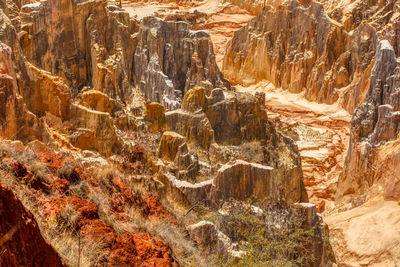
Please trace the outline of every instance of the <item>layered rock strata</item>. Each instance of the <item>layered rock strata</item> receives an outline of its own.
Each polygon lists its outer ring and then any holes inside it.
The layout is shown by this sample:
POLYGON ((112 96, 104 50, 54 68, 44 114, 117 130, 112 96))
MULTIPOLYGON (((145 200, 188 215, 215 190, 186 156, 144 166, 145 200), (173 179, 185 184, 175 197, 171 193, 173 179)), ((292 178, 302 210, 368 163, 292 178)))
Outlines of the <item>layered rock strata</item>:
POLYGON ((307 199, 303 183, 300 158, 296 147, 291 139, 282 136, 276 132, 272 123, 268 120, 264 104, 264 95, 259 93, 256 97, 246 93, 236 93, 215 88, 208 97, 204 88, 196 87, 187 92, 182 104, 183 108, 165 113, 165 127, 170 132, 164 132, 160 143, 158 156, 165 160, 163 164, 157 163, 162 172, 171 172, 167 175, 163 174, 160 179, 165 183, 180 190, 191 204, 201 201, 213 204, 217 204, 231 198, 244 200, 254 196, 260 200, 264 200, 274 203, 290 203, 303 201, 307 199), (181 169, 190 174, 188 179, 181 175, 181 169), (239 159, 235 163, 232 159, 239 159))
POLYGON ((197 85, 205 86, 209 88, 222 87, 229 87, 229 84, 225 81, 216 64, 212 45, 208 31, 191 31, 188 24, 184 22, 165 22, 160 19, 152 17, 146 17, 141 22, 140 29, 137 35, 137 46, 135 51, 134 64, 134 74, 136 78, 136 84, 138 84, 144 93, 146 100, 155 101, 161 103, 166 107, 170 109, 174 109, 178 108, 182 99, 184 94, 191 88, 197 85))
POLYGON ((379 43, 375 57, 374 64, 371 74, 371 80, 368 94, 364 102, 354 112, 351 125, 351 138, 347 157, 344 170, 340 178, 338 186, 338 198, 348 194, 366 194, 374 184, 378 182, 383 188, 384 196, 389 199, 398 197, 398 193, 393 185, 399 182, 399 178, 395 173, 387 175, 387 170, 393 170, 397 169, 395 151, 388 153, 391 147, 395 147, 399 140, 400 122, 400 108, 399 101, 400 91, 399 84, 400 78, 399 67, 394 49, 387 40, 378 41, 379 43))
POLYGON ((265 8, 262 12, 236 33, 228 45, 224 59, 223 72, 226 77, 233 82, 248 85, 267 80, 273 83, 276 87, 280 87, 294 93, 304 92, 308 100, 331 104, 340 99, 340 103, 350 112, 362 101, 368 86, 370 69, 376 45, 377 36, 374 28, 365 23, 361 25, 351 33, 347 32, 343 26, 329 18, 321 4, 313 1, 299 2, 294 0, 286 5, 265 8))

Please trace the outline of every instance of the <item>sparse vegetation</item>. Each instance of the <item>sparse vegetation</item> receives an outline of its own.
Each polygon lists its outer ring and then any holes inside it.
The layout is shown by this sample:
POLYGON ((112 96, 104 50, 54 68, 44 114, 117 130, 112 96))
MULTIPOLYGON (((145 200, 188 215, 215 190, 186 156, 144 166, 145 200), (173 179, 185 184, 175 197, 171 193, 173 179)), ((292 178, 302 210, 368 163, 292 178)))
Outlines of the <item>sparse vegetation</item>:
POLYGON ((255 208, 251 205, 242 205, 236 204, 228 210, 230 210, 229 214, 220 217, 217 223, 219 228, 225 233, 235 242, 240 242, 241 248, 245 253, 236 265, 245 267, 250 266, 306 266, 315 260, 312 251, 313 243, 318 233, 318 226, 308 227, 305 224, 305 218, 300 214, 293 211, 290 207, 270 206, 266 205, 261 209, 255 208))

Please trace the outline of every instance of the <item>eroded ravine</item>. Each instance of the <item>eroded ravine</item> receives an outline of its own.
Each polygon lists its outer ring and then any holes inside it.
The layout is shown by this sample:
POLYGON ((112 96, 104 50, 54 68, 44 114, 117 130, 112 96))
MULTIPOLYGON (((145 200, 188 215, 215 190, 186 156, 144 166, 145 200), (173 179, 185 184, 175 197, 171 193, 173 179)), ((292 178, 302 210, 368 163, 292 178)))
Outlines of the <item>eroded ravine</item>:
MULTIPOLYGON (((277 89, 271 84, 267 82, 262 82, 248 87, 237 86, 237 90, 253 93, 260 91, 266 93, 266 106, 269 113, 269 117, 281 126, 277 128, 283 133, 290 136, 296 141, 301 155, 304 180, 310 201, 318 206, 318 212, 325 212, 333 209, 338 178, 343 166, 348 146, 351 115, 336 104, 332 105, 319 104, 306 100, 302 94, 291 94, 286 91, 277 89)), ((222 62, 225 55, 225 49, 228 42, 236 31, 254 17, 251 13, 234 5, 215 0, 206 0, 197 5, 191 2, 186 4, 164 1, 160 3, 154 2, 150 3, 142 2, 123 2, 123 8, 127 10, 130 15, 140 19, 147 16, 153 15, 166 19, 186 20, 192 23, 192 30, 208 30, 212 40, 218 66, 222 69, 222 62)))

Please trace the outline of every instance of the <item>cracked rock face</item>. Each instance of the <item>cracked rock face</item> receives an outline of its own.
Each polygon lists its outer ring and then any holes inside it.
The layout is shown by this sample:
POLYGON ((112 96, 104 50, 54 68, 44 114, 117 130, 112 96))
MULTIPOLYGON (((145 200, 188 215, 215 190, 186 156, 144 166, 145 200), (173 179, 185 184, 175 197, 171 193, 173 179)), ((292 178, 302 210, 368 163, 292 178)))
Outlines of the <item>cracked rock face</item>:
POLYGON ((132 76, 132 70, 134 47, 134 41, 132 35, 137 26, 136 22, 130 18, 127 13, 107 8, 103 1, 82 1, 76 2, 69 0, 60 1, 43 1, 21 7, 21 31, 19 35, 21 46, 28 60, 38 67, 65 78, 76 96, 82 87, 89 84, 93 85, 94 89, 99 90, 116 99, 125 102, 130 93, 131 87, 129 83, 132 76))
POLYGON ((343 26, 329 18, 322 5, 313 1, 290 1, 284 5, 272 7, 268 6, 246 26, 237 31, 228 45, 224 59, 223 72, 226 77, 235 83, 246 85, 254 84, 264 80, 269 81, 275 85, 293 93, 303 92, 308 100, 323 103, 332 104, 338 101, 347 110, 351 112, 362 102, 368 88, 369 76, 372 66, 372 61, 375 51, 377 36, 375 29, 367 23, 360 24, 353 32, 347 32, 343 26))
POLYGON ((304 187, 299 154, 292 140, 282 136, 276 132, 272 123, 268 120, 264 104, 265 97, 262 93, 255 96, 245 93, 237 93, 215 89, 206 97, 204 88, 197 87, 188 91, 182 104, 183 108, 165 113, 165 126, 168 131, 164 133, 161 139, 158 156, 165 161, 160 166, 161 171, 170 173, 161 175, 161 180, 185 196, 188 202, 193 204, 199 201, 207 201, 213 205, 218 204, 231 198, 244 200, 254 195, 261 200, 266 200, 270 202, 280 202, 291 203, 308 200, 304 187), (182 175, 180 170, 186 170, 190 175, 182 175), (238 159, 233 164, 232 159, 238 159))
POLYGON ((371 75, 371 80, 368 94, 361 106, 356 109, 353 115, 351 127, 351 139, 345 166, 344 170, 339 180, 338 189, 338 197, 353 193, 362 194, 367 193, 374 184, 378 181, 383 187, 383 194, 388 198, 397 198, 398 194, 390 188, 393 183, 397 183, 399 178, 394 174, 387 176, 387 172, 386 167, 394 171, 397 156, 392 153, 385 152, 398 143, 399 139, 400 123, 400 108, 399 104, 400 90, 400 76, 399 67, 394 50, 388 40, 383 40, 378 43, 374 64, 371 75))
POLYGON ((142 20, 137 38, 137 45, 135 53, 134 68, 134 72, 136 76, 136 82, 144 94, 146 100, 162 103, 166 107, 170 109, 175 109, 179 107, 183 96, 189 89, 198 85, 204 86, 210 89, 217 87, 229 87, 228 81, 225 81, 216 64, 211 40, 208 32, 204 31, 191 31, 188 24, 184 22, 166 22, 154 17, 147 17, 142 20))

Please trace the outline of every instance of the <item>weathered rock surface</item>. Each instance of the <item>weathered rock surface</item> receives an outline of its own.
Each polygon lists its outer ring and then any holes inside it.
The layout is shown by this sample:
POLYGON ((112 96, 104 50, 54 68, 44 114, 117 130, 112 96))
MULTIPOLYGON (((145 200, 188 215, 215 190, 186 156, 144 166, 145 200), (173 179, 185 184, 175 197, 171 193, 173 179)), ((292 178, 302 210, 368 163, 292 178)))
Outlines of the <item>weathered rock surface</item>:
POLYGON ((38 67, 65 78, 73 89, 75 96, 83 86, 90 84, 97 90, 101 91, 113 98, 125 102, 131 92, 131 84, 132 72, 134 48, 134 39, 132 35, 137 29, 137 23, 130 18, 128 14, 117 9, 108 8, 104 1, 84 1, 76 2, 69 0, 61 1, 43 1, 21 6, 21 23, 20 44, 28 60, 38 67), (50 29, 47 25, 53 25, 50 29))
POLYGON ((352 32, 347 32, 343 26, 330 19, 320 3, 309 1, 302 3, 295 1, 291 1, 285 5, 265 8, 262 13, 249 22, 249 24, 238 31, 228 45, 224 59, 223 72, 226 77, 235 83, 246 85, 254 84, 263 80, 267 80, 273 83, 276 87, 280 87, 294 93, 304 92, 307 99, 315 102, 332 104, 339 100, 342 105, 350 112, 363 100, 367 90, 372 59, 375 51, 377 36, 374 28, 367 24, 362 24, 352 32))
MULTIPOLYGON (((379 42, 371 75, 368 94, 361 106, 356 109, 353 115, 351 127, 351 138, 347 157, 344 170, 339 180, 338 189, 338 197, 353 193, 362 194, 367 193, 370 187, 380 180, 384 183, 388 183, 387 177, 383 177, 378 163, 391 155, 382 155, 380 150, 385 148, 387 142, 398 140, 399 127, 400 123, 400 111, 399 100, 400 90, 398 81, 400 80, 399 73, 399 69, 394 49, 386 39, 379 42)), ((396 162, 388 162, 389 165, 396 162)))
POLYGON ((174 166, 169 167, 170 175, 163 176, 162 180, 179 188, 192 204, 201 201, 215 204, 230 198, 245 200, 254 195, 260 199, 272 202, 284 202, 289 203, 307 201, 307 196, 304 188, 301 168, 301 163, 297 149, 292 140, 282 136, 276 132, 273 125, 268 120, 264 104, 265 95, 261 94, 253 95, 246 93, 236 93, 215 88, 207 97, 205 88, 197 87, 187 92, 182 103, 183 108, 165 113, 166 129, 172 132, 164 132, 159 147, 159 157, 175 162, 174 166), (183 181, 177 170, 181 170, 183 165, 190 171, 190 183, 183 181), (235 159, 241 159, 245 161, 229 162, 235 159))
MULTIPOLYGON (((23 98, 19 93, 20 91, 17 83, 16 72, 12 60, 12 49, 0 41, 0 121, 1 125, 0 127, 1 131, 0 132, 3 137, 11 139, 18 139, 28 142, 36 139, 43 140, 50 140, 47 131, 40 120, 31 112, 27 108, 23 98)), ((63 107, 59 106, 55 106, 53 110, 60 115, 63 107)))
POLYGON ((226 164, 219 169, 213 181, 213 186, 211 190, 211 197, 213 201, 226 200, 230 199, 245 200, 253 196, 261 200, 272 203, 281 203, 282 201, 287 204, 304 200, 304 186, 302 180, 294 175, 279 175, 279 170, 275 170, 272 167, 259 164, 246 162, 239 160, 231 164, 226 164))
POLYGON ((191 31, 188 24, 184 22, 165 22, 160 19, 153 17, 147 17, 142 20, 137 38, 137 45, 135 53, 134 70, 136 78, 136 84, 142 89, 146 100, 159 102, 169 109, 175 109, 179 107, 183 96, 190 88, 199 85, 207 85, 211 88, 220 87, 229 87, 229 84, 225 81, 216 64, 212 45, 209 34, 205 31, 191 31))
POLYGON ((245 251, 239 251, 235 249, 231 239, 222 232, 218 230, 216 226, 212 222, 208 221, 201 221, 197 223, 189 226, 188 225, 188 230, 193 239, 202 247, 202 249, 213 255, 221 257, 228 255, 233 258, 239 258, 245 251))
POLYGON ((49 266, 66 266, 59 255, 49 243, 44 238, 41 233, 38 225, 34 217, 22 204, 13 193, 11 189, 6 186, 2 183, 0 183, 0 242, 1 253, 0 262, 0 266, 36 266, 39 264, 49 266))
MULTIPOLYGON (((121 141, 119 136, 117 135, 116 130, 111 117, 109 113, 102 112, 91 110, 83 106, 75 104, 71 104, 71 116, 73 119, 71 120, 72 126, 71 128, 74 129, 85 128, 90 130, 85 132, 93 132, 89 136, 94 136, 96 140, 95 141, 93 137, 89 137, 89 139, 93 140, 93 144, 98 144, 100 148, 99 152, 107 156, 117 152, 121 149, 121 141)), ((77 133, 72 135, 72 139, 76 139, 73 142, 77 145, 82 144, 86 143, 79 139, 86 138, 83 140, 87 140, 87 135, 83 135, 77 133)), ((97 145, 93 145, 93 149, 97 148, 97 145)), ((87 147, 80 147, 83 149, 87 149, 87 147)), ((88 143, 85 145, 89 145, 88 143)))
POLYGON ((293 1, 287 6, 282 6, 276 10, 266 9, 246 26, 237 32, 232 40, 228 45, 224 62, 223 72, 228 79, 244 84, 256 83, 265 79, 271 81, 274 85, 296 93, 305 91, 307 98, 317 101, 331 103, 335 102, 338 96, 334 89, 336 80, 327 78, 333 73, 327 73, 345 49, 348 36, 343 28, 329 20, 321 4, 313 2, 305 7, 297 1, 293 1), (326 72, 328 77, 323 77, 326 72))
POLYGON ((398 222, 399 221, 400 207, 397 202, 380 200, 368 203, 350 210, 330 215, 324 219, 329 226, 332 246, 337 258, 337 263, 341 266, 349 267, 352 266, 395 266, 400 260, 400 248, 398 245, 400 238, 400 230, 398 222))

